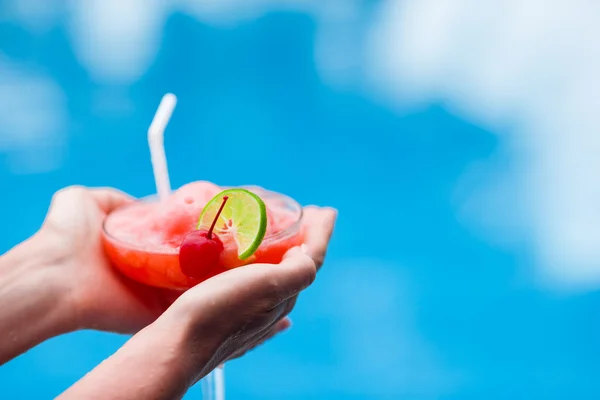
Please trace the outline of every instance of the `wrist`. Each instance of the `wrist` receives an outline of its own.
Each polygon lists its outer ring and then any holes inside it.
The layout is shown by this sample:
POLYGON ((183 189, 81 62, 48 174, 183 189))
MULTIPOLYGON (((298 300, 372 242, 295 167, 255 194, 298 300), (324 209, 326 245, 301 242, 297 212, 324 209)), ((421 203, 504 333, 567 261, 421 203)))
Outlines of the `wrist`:
POLYGON ((43 285, 55 300, 54 306, 60 313, 61 328, 66 333, 84 328, 81 324, 81 316, 75 298, 76 289, 73 285, 72 278, 68 264, 73 263, 72 250, 65 247, 64 243, 55 233, 44 227, 25 243, 25 251, 31 259, 28 266, 24 268, 29 275, 43 281, 43 285))
POLYGON ((172 307, 144 330, 156 337, 160 332, 164 337, 169 336, 169 342, 177 364, 183 368, 189 379, 194 382, 208 374, 220 363, 217 359, 220 348, 224 341, 219 334, 219 326, 210 323, 210 329, 202 329, 203 323, 190 317, 191 313, 184 314, 178 313, 177 307, 172 307))
POLYGON ((47 339, 76 329, 75 320, 73 310, 69 303, 68 289, 65 285, 60 272, 61 257, 53 250, 51 242, 46 242, 41 235, 38 234, 17 246, 0 257, 0 303, 10 306, 0 308, 0 332, 14 332, 15 340, 11 343, 0 344, 0 364, 47 339))
POLYGON ((201 301, 187 301, 185 293, 160 317, 156 320, 154 324, 176 329, 179 342, 177 347, 182 355, 190 364, 195 366, 196 379, 200 379, 209 373, 224 361, 223 357, 226 353, 225 348, 236 335, 237 328, 231 324, 230 317, 220 312, 218 307, 208 297, 205 304, 201 301))
POLYGON ((178 322, 160 318, 140 331, 115 353, 65 392, 59 399, 103 399, 107 398, 136 399, 140 398, 157 400, 178 398, 182 398, 186 391, 200 378, 199 373, 202 369, 202 365, 197 364, 199 357, 188 352, 188 341, 186 329, 178 322))

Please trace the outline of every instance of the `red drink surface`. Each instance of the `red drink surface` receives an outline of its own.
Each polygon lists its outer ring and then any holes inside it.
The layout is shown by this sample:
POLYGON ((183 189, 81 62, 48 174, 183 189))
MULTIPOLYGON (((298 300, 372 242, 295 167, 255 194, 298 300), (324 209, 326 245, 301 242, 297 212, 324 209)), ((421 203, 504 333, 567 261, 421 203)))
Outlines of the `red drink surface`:
MULTIPOLYGON (((114 265, 124 274, 135 280, 148 285, 173 289, 187 289, 200 282, 188 277, 182 273, 179 263, 179 248, 186 234, 196 229, 202 208, 223 189, 209 182, 200 181, 183 186, 164 202, 145 202, 141 201, 117 210, 108 216, 104 225, 103 242, 106 253, 114 265)), ((295 202, 285 196, 258 188, 247 188, 262 198, 267 207, 267 231, 264 240, 254 255, 248 260, 240 261, 237 256, 237 247, 231 235, 219 235, 225 247, 220 259, 220 269, 217 273, 249 263, 278 263, 288 249, 301 243, 299 221, 301 217, 301 209, 295 202)))

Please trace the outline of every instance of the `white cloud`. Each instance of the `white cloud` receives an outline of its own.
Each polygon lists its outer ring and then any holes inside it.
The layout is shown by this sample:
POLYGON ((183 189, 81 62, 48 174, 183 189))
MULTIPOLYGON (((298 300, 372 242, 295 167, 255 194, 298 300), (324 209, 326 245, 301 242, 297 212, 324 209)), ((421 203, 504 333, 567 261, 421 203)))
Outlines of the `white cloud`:
POLYGON ((88 0, 88 1, 70 1, 70 17, 71 39, 75 53, 79 61, 88 71, 93 80, 101 83, 120 84, 129 84, 140 78, 152 64, 157 53, 168 3, 156 0, 88 0))
POLYGON ((310 4, 314 1, 291 0, 287 1, 269 0, 205 0, 201 1, 191 0, 181 0, 170 2, 155 0, 91 0, 83 2, 73 0, 69 4, 71 40, 77 58, 90 74, 91 78, 98 83, 127 85, 135 82, 147 71, 154 61, 159 49, 164 25, 169 15, 177 11, 188 14, 206 23, 213 24, 230 24, 245 19, 256 18, 270 10, 276 5, 288 9, 302 9, 304 3, 310 4))
MULTIPOLYGON (((317 53, 323 73, 334 71, 328 75, 333 79, 350 68, 356 69, 355 51, 360 40, 351 24, 362 20, 357 0, 331 0, 324 2, 317 0, 180 0, 169 2, 154 0, 91 0, 84 2, 72 0, 68 6, 72 46, 79 61, 87 70, 94 81, 101 83, 126 85, 137 81, 150 67, 159 49, 163 28, 168 16, 175 12, 185 13, 205 23, 215 25, 229 25, 245 20, 257 18, 272 10, 284 10, 302 12, 315 16, 323 33, 318 36, 317 53), (343 40, 345 48, 339 47, 343 40)), ((20 14, 25 21, 31 21, 33 13, 20 14)))
POLYGON ((426 0, 417 2, 387 1, 381 8, 370 42, 373 59, 371 73, 381 93, 397 104, 440 100, 462 117, 492 129, 502 135, 503 156, 500 163, 474 169, 468 179, 478 175, 489 182, 469 188, 473 196, 460 206, 472 223, 493 239, 532 244, 542 273, 538 276, 546 283, 566 288, 600 285, 600 180, 597 175, 600 170, 600 123, 597 117, 600 113, 600 43, 592 39, 600 34, 600 4, 587 1, 560 1, 550 4, 541 0, 522 2, 518 0, 483 2, 474 0, 446 1, 426 0))
POLYGON ((66 103, 61 89, 50 79, 42 74, 31 72, 25 72, 21 65, 15 64, 8 61, 0 55, 0 153, 7 154, 8 166, 14 173, 35 173, 47 171, 56 168, 59 164, 64 151, 66 122, 66 103))

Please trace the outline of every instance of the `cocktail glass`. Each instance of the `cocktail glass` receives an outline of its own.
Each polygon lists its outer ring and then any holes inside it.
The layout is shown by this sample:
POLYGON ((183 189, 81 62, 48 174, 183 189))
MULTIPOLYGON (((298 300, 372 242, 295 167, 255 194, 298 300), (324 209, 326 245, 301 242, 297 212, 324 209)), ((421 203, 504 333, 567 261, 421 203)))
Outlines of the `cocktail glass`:
MULTIPOLYGON (((161 241, 161 235, 154 235, 159 241, 149 242, 147 238, 163 229, 167 230, 168 223, 176 220, 177 216, 161 220, 166 226, 158 224, 151 225, 151 229, 143 230, 132 235, 122 234, 128 231, 123 225, 115 224, 119 217, 131 215, 130 221, 134 222, 141 214, 134 216, 135 210, 146 208, 141 205, 157 208, 166 207, 172 196, 170 181, 164 145, 164 133, 177 103, 176 95, 168 92, 161 101, 148 130, 148 141, 157 192, 157 196, 146 198, 137 203, 115 211, 104 221, 102 240, 107 254, 117 269, 131 278, 147 285, 178 290, 186 290, 201 282, 184 275, 179 264, 179 249, 184 235, 195 229, 194 222, 178 226, 185 229, 174 229, 169 230, 170 240, 161 241)), ((263 199, 267 206, 268 220, 276 221, 275 225, 268 226, 266 235, 258 249, 249 259, 242 261, 236 258, 232 243, 226 244, 222 255, 230 255, 226 258, 221 257, 222 271, 250 263, 278 263, 288 249, 302 243, 300 224, 302 216, 302 209, 299 204, 289 197, 257 187, 245 187, 263 199)), ((208 399, 224 400, 224 374, 221 366, 204 379, 202 385, 204 397, 208 399)), ((190 202, 204 200, 203 207, 209 199, 196 199, 192 197, 190 202)), ((186 196, 182 209, 191 204, 186 196)), ((196 208, 195 218, 199 217, 200 211, 196 208)))
MULTIPOLYGON (((186 232, 181 232, 181 237, 168 238, 168 243, 139 243, 139 235, 137 240, 129 235, 130 230, 123 234, 119 229, 131 214, 131 222, 135 222, 136 213, 141 209, 140 205, 151 205, 160 216, 161 203, 154 195, 140 200, 144 204, 136 203, 122 207, 109 215, 104 222, 102 239, 106 254, 117 269, 130 278, 146 285, 183 291, 188 289, 201 282, 185 275, 181 270, 179 263, 179 246, 186 232)), ((238 260, 232 265, 223 265, 223 272, 231 268, 251 263, 279 263, 287 250, 302 243, 301 221, 302 217, 302 207, 290 197, 255 186, 242 186, 261 197, 267 206, 269 217, 273 219, 271 227, 257 250, 251 258, 243 262, 238 260)), ((212 372, 202 383, 203 395, 209 399, 223 399, 222 369, 212 372)), ((186 198, 186 201, 194 202, 194 198, 186 198)), ((156 228, 160 231, 160 224, 156 228)), ((147 235, 152 235, 151 230, 147 235)))
MULTIPOLYGON (((123 207, 110 214, 104 222, 103 231, 103 242, 106 253, 116 268, 130 278, 147 285, 177 290, 185 290, 201 282, 188 277, 182 273, 179 264, 179 244, 184 239, 172 238, 175 242, 168 245, 162 243, 154 244, 141 244, 132 239, 120 234, 117 227, 113 227, 112 221, 123 217, 125 213, 135 210, 136 204, 123 207)), ((266 235, 261 244, 253 256, 244 262, 237 260, 234 265, 224 265, 223 272, 231 268, 251 263, 279 263, 288 249, 301 244, 302 240, 300 226, 302 215, 302 208, 297 202, 285 195, 252 186, 242 186, 261 197, 268 207, 270 216, 281 220, 277 226, 266 235)), ((157 201, 154 196, 140 200, 147 203, 152 203, 157 201)))

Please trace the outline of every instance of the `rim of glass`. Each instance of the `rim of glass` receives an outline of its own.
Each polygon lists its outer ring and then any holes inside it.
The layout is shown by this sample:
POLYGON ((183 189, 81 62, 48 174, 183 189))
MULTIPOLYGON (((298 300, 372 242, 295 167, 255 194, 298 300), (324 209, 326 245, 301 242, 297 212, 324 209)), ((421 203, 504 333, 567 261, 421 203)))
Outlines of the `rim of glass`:
MULTIPOLYGON (((294 236, 299 233, 304 210, 302 206, 294 199, 284 194, 278 192, 272 191, 256 186, 223 186, 223 190, 235 188, 241 188, 249 190, 258 194, 264 194, 264 197, 275 197, 283 199, 286 205, 290 205, 297 216, 293 224, 288 227, 273 234, 266 236, 262 241, 261 246, 265 243, 274 243, 294 236)), ((130 249, 137 249, 149 253, 171 253, 165 251, 163 252, 153 251, 137 244, 120 239, 109 232, 106 226, 111 215, 118 212, 133 206, 140 202, 146 202, 148 203, 155 202, 157 195, 150 195, 138 199, 135 203, 126 205, 118 208, 109 214, 104 220, 102 226, 102 230, 105 236, 115 243, 121 244, 130 249)))

